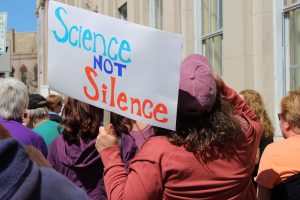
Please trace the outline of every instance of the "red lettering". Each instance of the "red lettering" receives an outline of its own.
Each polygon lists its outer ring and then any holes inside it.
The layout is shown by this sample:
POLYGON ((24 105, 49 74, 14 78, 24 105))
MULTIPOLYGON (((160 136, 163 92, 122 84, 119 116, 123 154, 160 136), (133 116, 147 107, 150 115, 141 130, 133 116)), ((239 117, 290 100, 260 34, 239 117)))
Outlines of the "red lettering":
POLYGON ((89 94, 86 86, 84 86, 84 93, 88 99, 89 98, 90 100, 97 101, 99 99, 99 95, 98 88, 96 83, 91 75, 91 73, 96 77, 98 76, 97 72, 92 68, 88 66, 85 67, 85 72, 89 80, 95 91, 95 95, 93 96, 89 94))
POLYGON ((141 111, 140 107, 141 109, 141 104, 139 99, 137 98, 130 98, 131 100, 131 114, 134 114, 133 110, 134 104, 137 104, 138 106, 138 110, 137 115, 140 116, 141 116, 141 111))
POLYGON ((152 111, 151 113, 150 111, 148 116, 145 111, 146 104, 147 104, 151 105, 149 107, 150 110, 153 106, 153 104, 151 100, 147 99, 145 99, 143 103, 143 107, 142 111, 143 109, 143 114, 146 118, 151 119, 153 115, 152 116, 152 111))
POLYGON ((102 102, 106 104, 106 98, 107 90, 107 86, 104 84, 102 84, 102 92, 103 98, 102 102))
POLYGON ((121 92, 118 96, 117 100, 117 104, 119 108, 123 111, 126 111, 128 108, 128 106, 121 106, 121 102, 125 103, 126 105, 127 101, 127 97, 125 93, 123 92, 121 92))
POLYGON ((111 76, 111 94, 110 105, 111 107, 115 107, 114 97, 115 87, 115 82, 116 78, 111 76))
POLYGON ((160 119, 157 118, 157 113, 164 114, 168 114, 168 111, 165 105, 161 103, 159 103, 159 105, 158 103, 154 109, 153 113, 154 117, 155 120, 162 123, 166 123, 168 120, 168 118, 164 118, 160 119))

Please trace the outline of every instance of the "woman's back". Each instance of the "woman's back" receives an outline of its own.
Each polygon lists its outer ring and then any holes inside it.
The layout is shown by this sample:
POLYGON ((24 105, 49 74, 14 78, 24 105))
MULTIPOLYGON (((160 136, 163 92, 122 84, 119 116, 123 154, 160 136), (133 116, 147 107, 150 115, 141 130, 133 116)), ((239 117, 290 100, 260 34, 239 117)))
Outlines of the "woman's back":
POLYGON ((63 117, 61 124, 62 128, 62 134, 50 144, 50 152, 48 156, 48 159, 55 169, 67 177, 77 185, 86 191, 91 199, 106 199, 106 194, 103 182, 103 165, 95 147, 95 138, 97 137, 98 129, 102 122, 103 110, 71 98, 68 99, 62 111, 63 117))
POLYGON ((106 199, 106 194, 103 181, 103 165, 96 149, 94 140, 88 143, 86 143, 81 140, 79 145, 73 144, 68 144, 63 138, 61 134, 58 138, 53 141, 51 145, 50 150, 48 157, 48 161, 52 164, 54 169, 55 169, 84 190, 85 190, 91 199, 106 199))

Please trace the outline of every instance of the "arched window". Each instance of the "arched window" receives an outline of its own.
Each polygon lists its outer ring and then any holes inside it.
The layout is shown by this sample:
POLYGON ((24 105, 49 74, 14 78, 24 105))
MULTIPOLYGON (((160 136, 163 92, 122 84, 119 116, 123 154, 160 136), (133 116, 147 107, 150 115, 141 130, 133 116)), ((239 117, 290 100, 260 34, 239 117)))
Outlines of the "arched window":
POLYGON ((20 69, 21 75, 21 80, 25 85, 27 81, 27 67, 23 64, 20 69))

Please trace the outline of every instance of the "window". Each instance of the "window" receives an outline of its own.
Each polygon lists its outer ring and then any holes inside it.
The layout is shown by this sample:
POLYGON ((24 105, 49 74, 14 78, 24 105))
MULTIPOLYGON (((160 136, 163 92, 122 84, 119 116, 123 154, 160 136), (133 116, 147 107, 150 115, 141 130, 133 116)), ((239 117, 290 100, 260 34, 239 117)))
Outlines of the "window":
POLYGON ((300 2, 300 0, 284 0, 284 5, 286 6, 294 4, 292 3, 300 2))
POLYGON ((223 39, 223 32, 222 27, 223 29, 222 8, 222 0, 201 0, 202 16, 202 51, 204 56, 208 58, 213 67, 214 71, 222 76, 222 69, 223 63, 222 59, 223 39))
POLYGON ((155 0, 155 11, 154 9, 155 15, 155 28, 158 29, 163 29, 163 0, 155 0))
POLYGON ((127 21, 127 3, 125 3, 118 9, 119 11, 119 18, 127 21))
POLYGON ((285 60, 284 64, 285 82, 286 84, 285 93, 288 91, 298 89, 300 88, 300 0, 284 0, 284 8, 283 12, 284 20, 284 52, 285 60))
POLYGON ((27 80, 27 67, 23 64, 20 69, 21 75, 21 80, 26 86, 27 80))
POLYGON ((162 30, 163 28, 163 0, 150 0, 148 1, 149 5, 149 25, 154 28, 162 30))

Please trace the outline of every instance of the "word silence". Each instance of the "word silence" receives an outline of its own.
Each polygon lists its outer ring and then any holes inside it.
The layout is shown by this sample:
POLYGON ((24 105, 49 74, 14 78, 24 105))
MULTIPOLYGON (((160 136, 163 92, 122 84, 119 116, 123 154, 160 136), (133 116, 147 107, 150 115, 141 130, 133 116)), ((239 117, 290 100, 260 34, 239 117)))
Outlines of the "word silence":
POLYGON ((118 94, 115 94, 115 87, 117 87, 116 82, 116 77, 110 76, 110 86, 108 89, 108 85, 104 83, 102 85, 101 84, 97 71, 87 65, 85 68, 85 73, 91 85, 92 89, 88 91, 88 86, 84 86, 83 88, 85 96, 92 101, 99 101, 104 104, 108 105, 112 108, 116 107, 121 110, 125 112, 129 112, 134 115, 138 115, 138 116, 156 120, 157 122, 164 123, 168 122, 167 113, 168 115, 168 110, 166 105, 162 103, 157 103, 159 104, 154 105, 151 99, 145 99, 143 100, 138 97, 130 97, 123 91, 118 94), (108 91, 110 93, 110 97, 107 96, 108 91), (102 86, 99 89, 98 85, 102 86))

